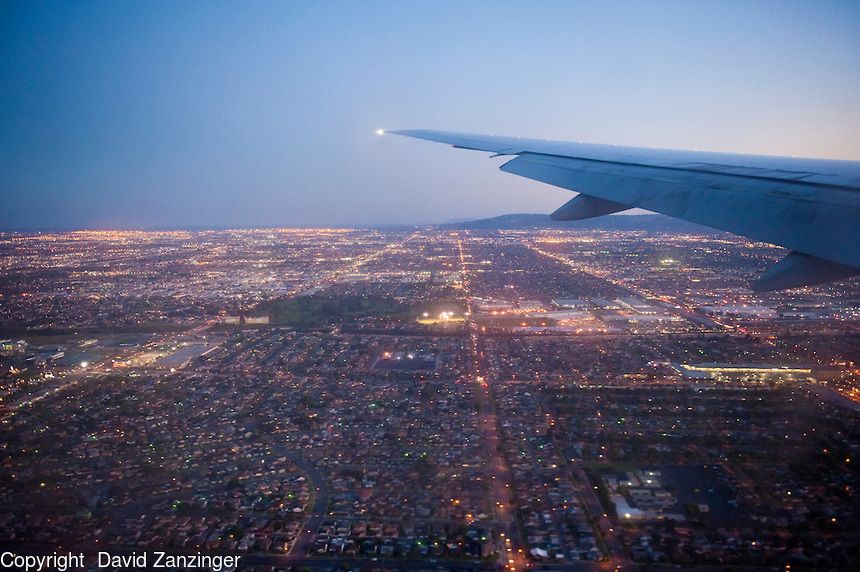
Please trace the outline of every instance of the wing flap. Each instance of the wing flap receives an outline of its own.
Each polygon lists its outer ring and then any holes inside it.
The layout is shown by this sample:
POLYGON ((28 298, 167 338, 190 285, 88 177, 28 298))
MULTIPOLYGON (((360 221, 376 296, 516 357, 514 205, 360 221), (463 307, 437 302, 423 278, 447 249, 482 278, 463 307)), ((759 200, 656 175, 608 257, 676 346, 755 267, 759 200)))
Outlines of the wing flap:
POLYGON ((808 286, 850 277, 860 273, 860 269, 835 263, 811 256, 796 252, 791 252, 767 271, 763 276, 751 285, 751 289, 758 292, 780 290, 808 286))
POLYGON ((619 203, 598 198, 583 194, 579 194, 560 207, 550 215, 552 220, 561 221, 568 221, 579 220, 597 217, 630 209, 630 206, 619 203))

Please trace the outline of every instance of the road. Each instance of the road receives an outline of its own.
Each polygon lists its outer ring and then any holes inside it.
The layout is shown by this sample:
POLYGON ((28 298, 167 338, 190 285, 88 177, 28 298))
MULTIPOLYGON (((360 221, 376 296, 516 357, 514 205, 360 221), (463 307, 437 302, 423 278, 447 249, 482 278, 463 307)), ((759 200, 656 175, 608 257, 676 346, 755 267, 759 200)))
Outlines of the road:
POLYGON ((298 453, 282 445, 276 445, 273 450, 278 454, 288 458, 294 464, 306 475, 309 481, 313 495, 313 502, 307 518, 287 554, 304 557, 315 539, 316 533, 326 516, 330 498, 330 491, 323 475, 314 465, 298 453))
POLYGON ((526 547, 522 541, 516 521, 515 510, 511 502, 511 489, 513 482, 508 465, 501 451, 500 429, 497 418, 495 401, 483 356, 478 325, 472 318, 476 309, 470 290, 470 276, 462 239, 458 237, 457 242, 458 254, 463 286, 467 303, 466 322, 469 333, 470 366, 468 376, 476 384, 475 393, 480 413, 480 425, 487 453, 486 461, 491 483, 490 491, 496 525, 499 532, 499 542, 497 546, 499 567, 512 571, 524 570, 527 566, 524 551, 526 547))
POLYGON ((812 393, 824 401, 836 406, 844 407, 854 412, 860 412, 860 403, 859 403, 840 393, 834 389, 825 385, 817 383, 804 383, 800 386, 812 393))
POLYGON ((694 307, 687 305, 682 305, 666 296, 662 296, 650 291, 637 287, 632 286, 627 282, 610 277, 607 272, 603 272, 574 262, 562 255, 542 250, 533 243, 528 245, 530 249, 539 254, 557 261, 569 267, 578 272, 582 272, 624 289, 634 296, 647 300, 660 306, 667 311, 677 314, 690 321, 706 328, 728 331, 736 331, 737 327, 714 318, 698 313, 694 307))
POLYGON ((592 526, 597 530, 610 554, 610 563, 624 570, 638 569, 626 555, 626 550, 616 534, 613 526, 585 472, 579 464, 573 464, 572 469, 576 478, 579 482, 579 489, 582 493, 582 497, 586 505, 586 509, 592 520, 592 526))

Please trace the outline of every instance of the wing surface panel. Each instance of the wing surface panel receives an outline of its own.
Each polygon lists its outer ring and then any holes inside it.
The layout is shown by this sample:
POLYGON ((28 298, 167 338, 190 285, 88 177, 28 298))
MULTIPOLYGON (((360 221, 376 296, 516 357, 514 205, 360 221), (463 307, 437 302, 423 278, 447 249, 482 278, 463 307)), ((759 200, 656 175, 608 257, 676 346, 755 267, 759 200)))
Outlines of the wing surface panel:
POLYGON ((860 209, 860 196, 857 192, 828 188, 807 189, 798 187, 793 183, 679 170, 669 170, 646 166, 609 164, 597 161, 529 154, 525 153, 501 166, 501 170, 624 205, 634 206, 779 245, 842 264, 860 267, 860 234, 856 217, 860 209))
POLYGON ((582 193, 552 213, 555 220, 572 220, 616 212, 632 207, 638 207, 789 248, 793 251, 756 285, 760 289, 792 287, 845 277, 860 272, 860 162, 637 148, 425 130, 404 130, 393 133, 452 145, 456 147, 516 157, 499 167, 503 171, 582 193))

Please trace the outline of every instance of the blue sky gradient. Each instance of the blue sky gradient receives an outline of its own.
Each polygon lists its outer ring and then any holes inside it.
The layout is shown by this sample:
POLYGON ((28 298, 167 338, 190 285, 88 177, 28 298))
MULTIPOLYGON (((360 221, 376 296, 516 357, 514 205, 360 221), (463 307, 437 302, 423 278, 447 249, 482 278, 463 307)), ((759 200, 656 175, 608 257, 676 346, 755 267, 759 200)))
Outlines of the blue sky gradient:
POLYGON ((0 15, 0 228, 135 228, 424 223, 516 212, 550 212, 571 193, 498 172, 499 159, 402 138, 373 136, 375 128, 427 128, 649 146, 852 159, 860 159, 860 2, 669 2, 491 2, 2 2, 0 15))

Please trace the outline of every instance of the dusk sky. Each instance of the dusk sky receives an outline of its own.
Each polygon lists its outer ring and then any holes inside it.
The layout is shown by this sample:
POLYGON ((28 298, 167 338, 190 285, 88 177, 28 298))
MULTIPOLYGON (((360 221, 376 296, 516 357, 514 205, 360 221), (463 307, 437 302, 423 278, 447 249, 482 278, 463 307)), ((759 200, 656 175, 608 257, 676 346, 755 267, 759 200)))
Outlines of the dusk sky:
POLYGON ((497 171, 503 160, 400 137, 375 137, 374 129, 424 128, 648 146, 860 160, 860 2, 688 2, 493 2, 3 2, 0 6, 0 219, 1 229, 215 227, 429 223, 518 212, 551 212, 572 194, 497 171))

